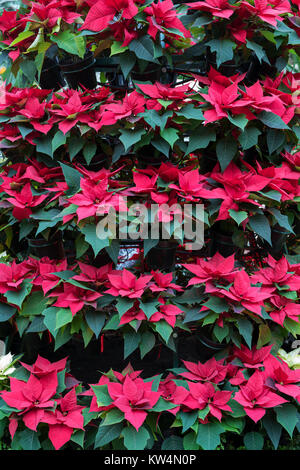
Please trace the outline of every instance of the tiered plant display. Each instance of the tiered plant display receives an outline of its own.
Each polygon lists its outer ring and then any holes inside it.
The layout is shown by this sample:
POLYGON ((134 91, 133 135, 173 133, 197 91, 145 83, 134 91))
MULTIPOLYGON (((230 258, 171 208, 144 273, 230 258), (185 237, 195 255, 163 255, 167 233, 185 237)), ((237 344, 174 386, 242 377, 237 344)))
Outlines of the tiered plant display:
POLYGON ((293 446, 299 434, 300 379, 298 337, 300 333, 299 182, 300 173, 299 132, 299 0, 214 0, 173 4, 171 0, 95 0, 25 1, 18 11, 4 10, 0 16, 1 56, 0 144, 3 157, 0 177, 1 241, 0 288, 0 333, 8 352, 20 358, 15 370, 4 360, 0 405, 0 433, 3 448, 44 450, 65 449, 267 449, 293 446), (201 250, 188 251, 188 239, 176 236, 175 212, 165 210, 171 205, 203 204, 205 244, 201 250), (135 204, 157 204, 159 224, 169 230, 170 240, 132 240, 131 234, 137 230, 135 204), (115 208, 117 225, 121 226, 121 214, 128 212, 129 234, 126 240, 118 231, 101 238, 95 228, 104 222, 110 208, 115 208))

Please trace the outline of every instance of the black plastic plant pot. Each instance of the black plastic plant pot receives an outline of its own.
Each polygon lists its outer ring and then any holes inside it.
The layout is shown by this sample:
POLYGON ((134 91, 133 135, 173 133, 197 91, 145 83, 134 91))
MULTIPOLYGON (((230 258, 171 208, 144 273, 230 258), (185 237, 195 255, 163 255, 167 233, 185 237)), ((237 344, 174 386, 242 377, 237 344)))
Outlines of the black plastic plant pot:
POLYGON ((167 161, 168 157, 165 155, 161 153, 151 145, 147 145, 138 150, 137 155, 136 153, 137 159, 137 167, 143 169, 144 169, 150 166, 157 168, 159 168, 162 163, 167 161))
POLYGON ((155 83, 156 81, 160 81, 161 73, 162 73, 161 69, 161 65, 153 64, 149 64, 144 71, 140 71, 138 68, 134 67, 130 74, 133 81, 138 82, 136 83, 150 81, 151 83, 155 83))
POLYGON ((44 61, 43 67, 41 73, 40 80, 39 82, 42 89, 47 89, 57 91, 65 86, 65 81, 58 63, 51 59, 46 57, 44 61))
POLYGON ((111 156, 100 153, 102 154, 98 154, 93 157, 90 163, 87 163, 83 155, 84 154, 79 154, 74 160, 74 161, 84 167, 87 171, 97 172, 103 169, 108 169, 111 165, 112 160, 111 156))
POLYGON ((150 250, 146 256, 145 260, 149 269, 170 270, 174 269, 176 257, 175 257, 178 244, 176 241, 170 240, 160 240, 157 245, 150 250))
POLYGON ((241 251, 239 247, 233 242, 232 235, 228 233, 224 233, 216 227, 212 227, 211 230, 210 256, 214 256, 218 251, 222 256, 227 257, 233 254, 240 254, 241 251))
POLYGON ((203 334, 201 333, 197 335, 198 342, 197 343, 197 352, 199 355, 199 360, 203 362, 207 361, 208 360, 225 349, 226 349, 227 345, 228 344, 218 343, 213 341, 203 334))
POLYGON ((89 50, 81 61, 73 62, 71 57, 60 62, 60 68, 70 88, 77 89, 81 85, 88 89, 93 89, 97 87, 97 83, 96 72, 94 68, 95 60, 93 53, 89 50))
POLYGON ((119 72, 115 71, 117 72, 111 72, 106 74, 106 77, 108 81, 111 90, 116 92, 121 91, 126 91, 128 88, 128 82, 124 77, 123 73, 119 72))
POLYGON ((35 256, 39 258, 47 257, 51 259, 55 259, 59 260, 65 258, 65 254, 63 244, 61 233, 60 232, 54 237, 49 239, 48 241, 43 238, 28 239, 29 254, 35 256))
POLYGON ((268 246, 268 252, 275 258, 281 258, 285 251, 285 245, 290 232, 276 224, 275 226, 271 228, 271 235, 272 247, 268 246))

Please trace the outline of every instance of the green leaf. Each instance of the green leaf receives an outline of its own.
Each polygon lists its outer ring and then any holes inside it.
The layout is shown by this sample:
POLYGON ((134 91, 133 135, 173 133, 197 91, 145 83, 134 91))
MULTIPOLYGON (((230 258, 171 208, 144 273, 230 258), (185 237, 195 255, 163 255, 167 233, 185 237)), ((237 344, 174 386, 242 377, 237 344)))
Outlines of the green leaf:
POLYGON ((133 300, 126 298, 118 298, 116 306, 117 309, 119 314, 119 318, 121 318, 134 304, 134 300, 133 300))
POLYGON ((154 334, 149 331, 147 331, 142 334, 140 346, 141 357, 142 359, 152 350, 155 345, 155 341, 156 342, 154 334))
POLYGON ((60 147, 66 143, 66 135, 63 134, 63 132, 59 131, 54 135, 52 142, 52 154, 60 147))
POLYGON ((277 420, 279 424, 281 424, 288 433, 292 439, 293 432, 298 422, 298 414, 297 409, 294 405, 290 404, 284 404, 279 407, 276 407, 275 410, 277 416, 277 420))
POLYGON ((238 225, 239 225, 248 217, 248 213, 244 211, 237 211, 233 209, 229 209, 229 211, 228 211, 232 219, 235 220, 238 225))
POLYGON ((131 426, 123 429, 122 434, 124 438, 124 444, 127 449, 133 451, 144 450, 150 437, 150 435, 148 431, 144 427, 140 427, 138 431, 134 428, 131 426))
POLYGON ((32 31, 27 30, 22 32, 10 43, 10 47, 12 47, 17 44, 35 35, 36 34, 32 31))
POLYGON ((252 322, 245 318, 242 318, 238 320, 237 325, 238 328, 240 333, 245 340, 247 345, 251 350, 252 341, 253 327, 252 322))
POLYGON ((160 133, 161 137, 168 142, 172 149, 174 145, 174 144, 178 139, 178 130, 173 128, 166 128, 160 131, 160 133))
POLYGON ((41 446, 38 437, 38 433, 35 431, 29 429, 25 429, 25 430, 19 433, 18 435, 18 439, 21 446, 24 451, 40 450, 41 446))
POLYGON ((91 386, 96 396, 98 406, 108 406, 112 403, 112 399, 109 394, 107 384, 103 384, 105 385, 97 385, 91 386))
POLYGON ((285 229, 291 233, 295 233, 294 232, 290 224, 288 216, 281 213, 278 209, 274 208, 270 208, 272 209, 269 209, 270 213, 273 215, 280 226, 281 227, 285 229))
POLYGON ((36 145, 36 152, 39 153, 45 154, 51 157, 52 158, 53 157, 52 144, 52 138, 49 136, 44 136, 46 137, 38 138, 37 138, 33 140, 36 145))
POLYGON ((158 334, 164 339, 165 343, 169 343, 168 342, 173 331, 173 328, 167 323, 163 320, 159 320, 161 321, 155 323, 155 327, 158 334))
POLYGON ((204 121, 205 119, 204 117, 201 109, 195 107, 193 104, 189 103, 182 108, 180 110, 177 114, 179 116, 183 116, 187 119, 189 120, 192 119, 200 121, 204 121))
POLYGON ((0 322, 4 322, 10 319, 16 312, 16 308, 1 302, 0 305, 0 322))
POLYGON ((166 438, 162 444, 161 449, 162 450, 168 451, 173 450, 183 450, 183 440, 181 437, 177 436, 176 435, 166 438))
POLYGON ((240 128, 243 131, 248 123, 248 120, 244 114, 233 116, 231 116, 228 112, 228 118, 231 123, 235 126, 240 128))
POLYGON ((273 416, 274 415, 267 414, 263 417, 262 422, 264 427, 275 449, 276 450, 277 450, 280 440, 282 432, 282 426, 279 424, 277 422, 273 416))
POLYGON ((120 437, 121 432, 123 428, 123 423, 118 423, 108 426, 100 426, 96 435, 95 440, 94 449, 100 448, 108 444, 115 439, 120 437))
POLYGON ((208 301, 203 304, 203 305, 207 307, 214 312, 219 314, 224 312, 228 311, 229 307, 228 303, 224 299, 217 297, 210 297, 208 301))
POLYGON ((188 147, 186 153, 186 155, 198 149, 206 148, 211 141, 216 141, 216 131, 212 128, 204 127, 198 128, 194 133, 193 132, 189 138, 189 142, 188 147))
POLYGON ((247 450, 262 450, 263 448, 264 443, 264 439, 262 435, 260 433, 256 432, 248 432, 244 437, 244 443, 247 450))
POLYGON ((164 129, 166 125, 168 120, 172 115, 172 111, 168 111, 161 115, 155 110, 154 109, 150 109, 139 115, 141 117, 155 130, 156 127, 158 127, 162 130, 164 129))
POLYGON ((96 310, 90 310, 85 313, 85 318, 87 323, 90 328, 94 333, 97 339, 98 339, 106 320, 106 314, 102 312, 100 312, 96 310))
POLYGON ((123 338, 124 336, 124 359, 126 359, 134 350, 138 348, 141 338, 141 336, 139 332, 131 331, 129 331, 124 333, 123 338))
POLYGON ((243 150, 248 150, 248 149, 253 147, 253 146, 257 145, 259 135, 261 135, 261 131, 258 129, 254 127, 248 127, 240 134, 239 138, 238 138, 243 150))
POLYGON ((190 432, 184 436, 183 441, 184 450, 199 450, 199 446, 196 442, 196 435, 194 432, 190 432))
POLYGON ((233 59, 233 50, 236 46, 236 44, 235 43, 228 39, 214 39, 210 41, 207 44, 210 48, 212 52, 216 52, 216 59, 217 67, 218 67, 223 63, 229 61, 233 59))
POLYGON ((141 137, 147 132, 143 129, 135 130, 121 129, 120 141, 121 141, 124 146, 126 152, 131 146, 140 141, 141 137))
POLYGON ((197 410, 190 412, 186 412, 180 411, 178 414, 178 415, 182 422, 182 433, 185 433, 195 422, 198 417, 198 410, 197 410))
POLYGON ((271 231, 269 223, 267 217, 261 214, 256 214, 249 219, 249 224, 252 230, 265 240, 272 246, 271 235, 271 231))
POLYGON ((119 254, 120 250, 120 244, 119 240, 115 239, 113 239, 108 247, 105 248, 106 251, 116 266, 118 263, 119 254))
POLYGON ((147 317, 148 321, 154 313, 156 313, 159 306, 159 304, 158 300, 154 300, 154 301, 147 302, 145 303, 141 301, 139 302, 140 307, 143 311, 147 317))
POLYGON ((96 230, 96 225, 90 224, 86 224, 81 230, 85 237, 86 242, 91 246, 94 252, 94 255, 97 256, 100 251, 104 248, 105 248, 110 245, 109 238, 105 239, 102 239, 98 238, 96 230))
POLYGON ((81 176, 80 172, 73 168, 60 162, 60 165, 62 169, 65 179, 69 189, 66 193, 67 197, 73 195, 79 191, 80 187, 81 176))
POLYGON ((267 132, 267 142, 269 153, 271 154, 281 147, 285 142, 285 135, 281 130, 273 129, 269 129, 267 132))
POLYGON ((59 48, 69 53, 81 57, 79 58, 84 58, 86 50, 86 42, 83 36, 80 36, 73 33, 68 29, 59 32, 55 35, 50 36, 50 39, 55 43, 56 43, 59 48))
POLYGON ((4 294, 3 294, 5 298, 6 298, 8 303, 15 305, 21 308, 22 304, 25 299, 30 293, 31 290, 33 286, 29 282, 25 280, 22 284, 20 290, 16 291, 8 291, 4 294))
POLYGON ((128 46, 130 51, 134 52, 137 58, 144 60, 148 62, 153 62, 158 63, 157 59, 154 58, 154 50, 153 41, 147 36, 142 36, 141 38, 137 39, 133 39, 128 46))
POLYGON ((26 316, 38 315, 42 313, 45 309, 49 300, 44 296, 43 292, 37 291, 38 292, 33 292, 29 297, 24 303, 23 307, 20 313, 21 315, 26 316))
POLYGON ((160 397, 156 404, 153 406, 151 410, 154 412, 161 413, 161 412, 175 408, 176 408, 177 405, 165 400, 161 397, 160 397))
POLYGON ((262 46, 254 42, 247 40, 247 46, 250 50, 254 51, 260 63, 263 60, 269 64, 270 63, 267 56, 265 51, 262 46))
POLYGON ((103 424, 103 426, 105 426, 119 423, 123 421, 124 419, 124 413, 120 410, 118 408, 114 408, 110 410, 109 410, 105 417, 103 424))
POLYGON ((68 308, 61 308, 57 311, 56 316, 56 330, 60 329, 61 328, 67 324, 72 322, 73 318, 73 316, 71 310, 68 308))
POLYGON ((118 61, 120 64, 121 70, 125 79, 127 79, 127 78, 129 74, 132 70, 136 62, 136 55, 131 52, 127 51, 127 52, 118 56, 118 61))
POLYGON ((224 430, 222 426, 218 423, 210 423, 206 424, 198 423, 198 429, 197 438, 196 442, 201 446, 203 450, 215 450, 220 443, 220 435, 224 430))
POLYGON ((267 126, 274 129, 281 129, 281 130, 285 129, 289 129, 289 126, 277 115, 273 113, 265 111, 263 111, 259 114, 258 118, 267 126))
POLYGON ((237 152, 238 148, 235 139, 231 138, 224 138, 219 140, 218 141, 216 147, 217 156, 221 167, 221 171, 224 172, 224 171, 235 156, 237 152))

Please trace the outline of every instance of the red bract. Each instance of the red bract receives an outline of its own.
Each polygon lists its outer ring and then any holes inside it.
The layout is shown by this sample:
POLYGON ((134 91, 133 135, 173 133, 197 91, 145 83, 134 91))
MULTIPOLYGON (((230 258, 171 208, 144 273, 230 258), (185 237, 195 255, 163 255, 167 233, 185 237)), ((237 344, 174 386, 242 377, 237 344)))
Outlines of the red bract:
POLYGON ((286 298, 278 295, 273 295, 270 300, 270 311, 268 312, 271 318, 277 323, 284 327, 284 322, 287 317, 294 321, 299 322, 300 310, 300 304, 286 298))
POLYGON ((42 123, 41 122, 45 116, 45 104, 40 103, 39 99, 35 97, 30 97, 27 101, 25 107, 19 111, 19 114, 24 116, 28 118, 30 122, 34 129, 41 133, 46 134, 51 130, 53 124, 46 123, 48 122, 42 123))
POLYGON ((290 290, 300 290, 300 276, 296 274, 293 269, 293 265, 290 265, 287 260, 284 256, 279 260, 275 260, 269 255, 266 261, 269 265, 269 267, 263 268, 252 275, 251 279, 253 283, 260 283, 264 286, 275 286, 275 284, 282 286, 289 286, 290 290))
POLYGON ((190 33, 184 26, 178 17, 175 9, 172 0, 163 0, 152 4, 144 9, 144 12, 148 15, 146 19, 149 23, 148 33, 154 40, 159 32, 175 34, 177 29, 185 38, 191 37, 190 33))
MULTIPOLYGON (((54 405, 53 396, 55 395, 58 382, 56 372, 52 372, 42 379, 41 381, 32 374, 27 382, 22 381, 14 378, 10 378, 10 391, 1 392, 2 399, 11 407, 21 411, 16 414, 21 417, 26 427, 32 430, 36 431, 38 424, 44 421, 45 417, 54 405)), ((15 426, 12 426, 11 430, 15 431, 16 430, 15 426)))
POLYGON ((278 7, 276 6, 274 1, 270 2, 270 3, 266 0, 254 0, 254 5, 251 4, 245 1, 241 1, 241 6, 243 6, 254 16, 259 17, 263 21, 272 25, 272 26, 276 26, 278 21, 282 21, 281 14, 288 13, 291 11, 289 2, 285 1, 284 2, 280 1, 278 7))
POLYGON ((233 352, 234 357, 238 358, 242 362, 244 366, 251 369, 255 369, 259 368, 263 366, 263 362, 269 357, 271 352, 272 346, 268 346, 258 349, 255 347, 250 350, 250 349, 243 345, 241 345, 240 348, 234 347, 233 352))
POLYGON ((133 380, 127 375, 123 384, 115 383, 110 383, 107 385, 109 394, 113 400, 114 406, 124 412, 124 417, 137 431, 143 424, 147 416, 147 410, 151 409, 157 402, 161 393, 152 391, 152 382, 145 382, 139 378, 133 380))
POLYGON ((175 415, 180 409, 180 405, 182 405, 185 401, 189 395, 189 391, 182 386, 178 385, 173 380, 177 378, 173 374, 169 374, 164 380, 160 382, 159 386, 158 391, 163 399, 169 402, 178 406, 167 411, 175 415))
POLYGON ((39 260, 37 268, 38 271, 37 276, 31 283, 36 286, 41 286, 44 293, 45 294, 55 287, 59 283, 59 279, 54 273, 67 270, 67 262, 68 261, 64 260, 59 264, 53 260, 43 258, 43 259, 39 260))
POLYGON ((211 415, 215 417, 221 422, 222 416, 222 411, 227 411, 232 412, 232 410, 227 403, 231 398, 232 392, 228 391, 220 391, 216 390, 212 383, 195 383, 189 382, 190 396, 186 399, 184 404, 191 409, 197 409, 201 410, 208 406, 211 415))
POLYGON ((153 282, 150 282, 149 287, 149 289, 153 292, 163 292, 171 290, 182 291, 183 289, 179 286, 175 284, 172 282, 173 276, 173 274, 171 273, 164 274, 159 271, 151 271, 151 273, 153 277, 153 282))
POLYGON ((229 290, 220 290, 221 295, 238 302, 244 307, 250 311, 256 313, 257 315, 261 315, 261 308, 264 304, 263 301, 270 297, 270 294, 276 289, 272 288, 267 288, 251 287, 251 281, 248 275, 245 271, 239 271, 235 277, 233 286, 231 286, 229 290))
POLYGON ((59 288, 47 296, 50 297, 57 297, 57 299, 53 306, 61 307, 66 308, 70 308, 73 316, 84 307, 85 304, 90 305, 95 308, 97 299, 103 295, 99 293, 91 290, 85 289, 68 284, 63 284, 63 292, 59 288))
POLYGON ((197 10, 211 13, 214 16, 228 19, 234 12, 235 6, 229 4, 227 0, 209 0, 206 2, 201 1, 192 3, 187 3, 190 10, 197 10))
POLYGON ((202 258, 197 258, 197 264, 184 264, 182 265, 196 276, 189 280, 188 285, 189 287, 191 285, 204 283, 208 281, 215 280, 225 279, 231 282, 234 278, 236 271, 234 267, 234 254, 226 258, 217 252, 210 260, 206 261, 202 258))
POLYGON ((180 375, 189 380, 200 382, 211 382, 217 384, 222 381, 223 381, 226 376, 227 370, 227 366, 223 366, 223 360, 218 361, 213 357, 203 364, 199 362, 197 364, 187 361, 182 361, 189 372, 180 373, 180 375))
POLYGON ((114 102, 116 103, 106 104, 101 107, 100 112, 101 119, 97 128, 98 129, 105 125, 112 125, 116 123, 120 119, 133 117, 140 113, 144 112, 146 103, 144 98, 136 90, 131 93, 126 95, 122 101, 114 102))
POLYGON ((0 31, 2 31, 2 33, 5 33, 15 27, 17 22, 16 20, 17 14, 15 11, 7 11, 5 9, 0 17, 0 31))
POLYGON ((177 194, 184 199, 191 202, 199 200, 200 197, 202 197, 202 192, 204 188, 204 183, 207 179, 202 175, 200 174, 198 170, 194 170, 184 173, 183 172, 179 173, 179 185, 174 184, 170 184, 168 188, 176 190, 177 194))
POLYGON ((100 0, 93 5, 89 11, 83 25, 80 29, 92 31, 99 32, 107 28, 114 18, 119 16, 121 11, 121 18, 127 19, 131 19, 138 13, 138 9, 132 0, 106 0, 104 1, 100 0))
POLYGON ((120 295, 121 297, 136 298, 140 298, 143 294, 145 290, 148 286, 149 281, 152 279, 152 275, 142 275, 138 278, 132 273, 126 269, 123 269, 120 273, 116 272, 108 275, 109 283, 110 281, 111 287, 104 293, 108 293, 116 297, 120 295))
POLYGON ((63 445, 69 441, 74 430, 75 429, 79 429, 84 430, 83 426, 84 424, 84 418, 82 414, 83 407, 78 405, 75 389, 74 388, 63 397, 57 400, 58 406, 55 411, 53 417, 48 414, 45 421, 49 423, 49 431, 48 436, 56 450, 60 449, 63 445))
MULTIPOLYGON (((78 218, 78 222, 83 219, 97 215, 102 215, 109 212, 110 208, 114 207, 117 210, 127 211, 127 207, 124 202, 122 197, 108 190, 108 182, 107 178, 101 181, 97 184, 90 180, 81 178, 81 188, 82 192, 73 196, 69 199, 69 203, 74 204, 78 207, 76 211, 78 218)), ((64 222, 74 217, 72 215, 64 217, 64 222)))
POLYGON ((150 321, 155 323, 161 320, 161 319, 165 320, 173 329, 175 327, 176 319, 177 316, 182 314, 183 312, 180 308, 174 305, 170 304, 165 304, 163 299, 162 298, 158 299, 160 300, 161 304, 158 312, 156 312, 151 316, 150 321))
POLYGON ((22 366, 26 369, 32 374, 41 379, 42 378, 54 372, 59 372, 65 369, 66 365, 67 358, 62 359, 56 362, 50 362, 49 360, 38 355, 38 356, 34 364, 31 366, 25 363, 21 362, 20 362, 22 366))
POLYGON ((273 408, 287 402, 287 401, 275 393, 271 392, 264 384, 264 376, 262 372, 256 371, 250 378, 246 385, 241 385, 240 390, 235 395, 233 399, 243 406, 246 413, 254 422, 258 422, 265 414, 267 408, 273 408))
POLYGON ((56 106, 51 108, 50 112, 53 117, 52 122, 59 122, 59 129, 65 134, 76 125, 80 121, 88 124, 89 118, 88 114, 84 114, 90 109, 90 104, 83 104, 82 102, 80 93, 76 90, 72 90, 68 99, 66 102, 61 100, 55 103, 59 104, 59 108, 56 106))
POLYGON ((265 384, 270 388, 278 391, 286 395, 293 397, 299 401, 300 399, 300 370, 291 370, 286 363, 270 355, 264 362, 264 368, 265 384))
MULTIPOLYGON (((187 92, 190 88, 189 85, 184 85, 175 87, 157 82, 154 84, 136 84, 144 94, 152 98, 146 102, 147 109, 154 109, 158 111, 162 109, 162 105, 158 100, 177 102, 175 101, 181 102, 187 98, 187 92)), ((173 104, 167 106, 173 108, 173 104)))
POLYGON ((74 276, 73 279, 82 282, 86 282, 91 283, 96 285, 94 286, 100 286, 107 283, 107 276, 112 270, 112 263, 106 265, 99 268, 82 263, 78 261, 78 265, 81 271, 81 273, 74 276))
POLYGON ((0 265, 0 293, 4 294, 9 291, 16 291, 20 290, 23 282, 26 278, 30 277, 30 269, 27 268, 24 263, 17 264, 15 260, 9 265, 2 263, 0 265))
POLYGON ((20 192, 9 190, 5 191, 12 197, 5 199, 14 207, 12 213, 16 219, 21 220, 28 218, 32 213, 31 209, 41 204, 49 195, 45 194, 38 196, 33 196, 30 183, 26 183, 20 192))

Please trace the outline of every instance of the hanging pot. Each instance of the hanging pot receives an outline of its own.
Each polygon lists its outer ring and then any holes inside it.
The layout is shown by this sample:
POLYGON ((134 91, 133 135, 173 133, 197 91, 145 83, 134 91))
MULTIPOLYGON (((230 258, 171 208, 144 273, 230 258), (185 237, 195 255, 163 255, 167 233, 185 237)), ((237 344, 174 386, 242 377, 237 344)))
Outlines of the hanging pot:
POLYGON ((224 232, 222 225, 218 222, 211 227, 210 233, 211 237, 210 250, 210 256, 214 256, 218 251, 222 256, 227 257, 233 254, 237 254, 237 255, 241 253, 241 249, 234 243, 232 238, 233 234, 229 230, 224 232))
POLYGON ((138 150, 137 155, 136 153, 137 159, 137 168, 145 169, 146 168, 150 166, 157 168, 159 168, 162 163, 167 161, 168 157, 165 155, 159 152, 156 148, 151 145, 147 145, 138 150))
POLYGON ((130 74, 132 80, 138 82, 136 83, 150 81, 151 83, 155 83, 156 81, 160 81, 161 73, 161 65, 152 63, 148 65, 144 71, 140 71, 137 65, 134 67, 130 74))
POLYGON ((39 83, 42 89, 47 89, 57 91, 65 86, 65 81, 62 75, 61 70, 57 62, 47 57, 46 57, 43 65, 40 77, 39 83))
POLYGON ((110 72, 106 74, 107 79, 109 83, 110 89, 117 92, 120 91, 126 91, 128 88, 128 80, 125 79, 123 73, 118 71, 114 71, 116 72, 110 72))
POLYGON ((62 72, 70 88, 77 89, 81 85, 88 89, 93 89, 97 87, 96 73, 94 68, 95 60, 93 53, 91 51, 87 51, 85 55, 84 59, 80 60, 76 62, 72 61, 72 57, 67 58, 62 60, 59 65, 62 72))
POLYGON ((224 350, 225 350, 228 345, 225 343, 219 343, 215 342, 202 333, 201 332, 196 335, 198 336, 197 337, 198 341, 196 349, 198 354, 199 354, 199 358, 200 362, 204 362, 215 356, 217 354, 224 350))
POLYGON ((103 153, 96 154, 89 163, 87 163, 82 153, 80 153, 73 161, 79 164, 87 170, 93 172, 97 172, 105 168, 105 169, 109 169, 111 165, 112 158, 110 155, 106 155, 103 153))
POLYGON ((59 260, 65 258, 65 254, 63 245, 61 232, 58 232, 54 237, 49 239, 48 241, 43 238, 28 239, 29 254, 35 256, 39 258, 47 257, 51 259, 55 259, 59 260))
POLYGON ((166 270, 168 271, 173 269, 175 264, 175 257, 178 244, 175 240, 160 240, 157 245, 150 250, 147 254, 145 260, 149 269, 153 269, 166 270))

